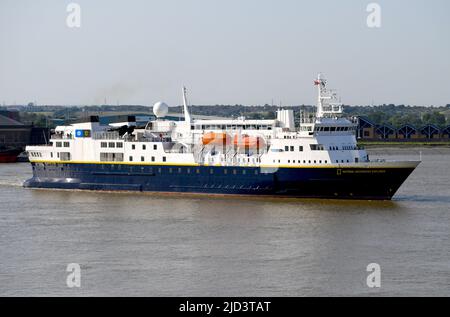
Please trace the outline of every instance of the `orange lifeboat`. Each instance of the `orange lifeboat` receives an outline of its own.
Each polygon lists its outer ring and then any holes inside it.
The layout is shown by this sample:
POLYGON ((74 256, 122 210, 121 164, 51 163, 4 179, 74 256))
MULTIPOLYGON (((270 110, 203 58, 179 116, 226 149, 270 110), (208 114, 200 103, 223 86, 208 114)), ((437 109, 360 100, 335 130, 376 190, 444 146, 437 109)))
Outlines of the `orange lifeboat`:
POLYGON ((230 142, 230 136, 226 133, 221 133, 207 132, 209 133, 205 133, 202 137, 202 141, 203 145, 228 145, 230 142))
POLYGON ((233 144, 238 147, 241 148, 246 148, 259 149, 264 147, 265 146, 265 142, 263 138, 254 136, 242 135, 240 138, 237 134, 234 138, 233 144))

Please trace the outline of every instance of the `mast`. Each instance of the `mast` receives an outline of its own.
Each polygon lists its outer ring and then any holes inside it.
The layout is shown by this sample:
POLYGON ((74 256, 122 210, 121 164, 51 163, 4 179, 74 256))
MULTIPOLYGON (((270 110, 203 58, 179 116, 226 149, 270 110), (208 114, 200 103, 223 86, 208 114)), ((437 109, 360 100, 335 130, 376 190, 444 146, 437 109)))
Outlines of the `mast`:
POLYGON ((185 120, 185 122, 191 123, 191 117, 188 108, 187 95, 186 97, 187 91, 186 87, 183 86, 182 92, 183 94, 183 105, 185 120))
POLYGON ((343 105, 337 97, 337 93, 333 90, 327 89, 326 84, 327 84, 327 80, 323 78, 320 73, 314 83, 317 87, 318 91, 317 108, 316 118, 320 119, 325 117, 330 118, 341 116, 343 112, 343 105))
POLYGON ((322 77, 320 73, 319 73, 316 80, 315 79, 314 83, 317 87, 318 93, 317 106, 317 110, 316 117, 318 118, 322 118, 324 114, 323 111, 323 100, 324 98, 322 94, 323 94, 325 87, 326 80, 321 78, 322 77))

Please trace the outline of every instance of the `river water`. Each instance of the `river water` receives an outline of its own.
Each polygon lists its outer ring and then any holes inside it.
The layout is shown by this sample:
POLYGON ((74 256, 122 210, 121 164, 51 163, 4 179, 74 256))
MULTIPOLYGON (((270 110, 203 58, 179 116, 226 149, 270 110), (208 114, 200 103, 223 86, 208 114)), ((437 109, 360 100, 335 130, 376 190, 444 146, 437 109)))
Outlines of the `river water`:
POLYGON ((369 151, 372 158, 405 159, 417 160, 421 154, 423 162, 404 184, 391 202, 242 198, 216 198, 149 194, 113 193, 23 189, 20 184, 31 175, 29 163, 0 164, 0 296, 32 295, 69 296, 103 295, 134 296, 347 296, 351 295, 396 296, 415 295, 419 296, 450 295, 450 149, 378 149, 369 151), (381 269, 381 288, 369 288, 366 283, 368 263, 378 263, 381 269), (81 287, 69 288, 66 283, 68 263, 79 263, 81 270, 81 287))

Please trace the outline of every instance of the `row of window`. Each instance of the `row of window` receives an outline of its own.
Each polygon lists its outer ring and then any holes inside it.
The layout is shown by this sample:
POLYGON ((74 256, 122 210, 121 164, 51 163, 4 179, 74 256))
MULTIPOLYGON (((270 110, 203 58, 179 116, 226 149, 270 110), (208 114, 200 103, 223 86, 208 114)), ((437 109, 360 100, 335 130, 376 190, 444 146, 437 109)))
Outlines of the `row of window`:
MULTIPOLYGON (((155 173, 163 174, 162 173, 167 171, 170 174, 176 174, 174 173, 183 174, 199 174, 220 175, 252 175, 252 174, 256 175, 260 174, 259 169, 249 170, 243 169, 240 171, 236 169, 228 168, 224 168, 221 170, 216 170, 212 168, 208 169, 203 169, 203 172, 200 168, 182 167, 173 167, 165 168, 157 167, 159 168, 153 167, 148 168, 140 167, 141 173, 142 172, 155 173)), ((108 168, 120 170, 124 169, 124 167, 120 165, 111 165, 113 166, 108 166, 108 168)), ((132 170, 135 171, 140 168, 139 167, 132 167, 132 170)), ((100 168, 104 169, 107 167, 103 164, 100 168)), ((130 170, 129 167, 126 167, 127 170, 130 170)))
MULTIPOLYGON (((101 142, 101 148, 123 148, 123 143, 121 142, 101 142)), ((146 144, 142 144, 142 150, 146 150, 147 149, 147 145, 146 144)), ((136 150, 136 144, 132 144, 131 148, 133 149, 131 150, 136 150)), ((153 150, 157 150, 157 144, 154 144, 153 146, 153 150)))
MULTIPOLYGON (((237 161, 239 163, 259 163, 262 161, 258 158, 238 158, 237 161)), ((152 162, 156 162, 156 160, 155 156, 151 156, 150 161, 152 162)), ((141 162, 145 162, 145 158, 144 156, 140 156, 140 160, 141 162)), ((129 156, 129 161, 132 162, 134 161, 134 156, 129 156)), ((167 160, 165 156, 162 157, 162 162, 166 162, 167 160)), ((222 160, 223 163, 226 160, 222 160)))
MULTIPOLYGON (((69 152, 56 152, 57 159, 58 158, 59 158, 64 161, 70 161, 71 159, 71 153, 69 152)), ((51 158, 55 157, 54 156, 53 152, 50 152, 50 153, 51 158)))
MULTIPOLYGON (((145 144, 142 145, 142 150, 146 150, 147 148, 145 144)), ((153 150, 157 150, 157 144, 154 144, 153 146, 153 150)), ((136 145, 134 144, 132 144, 132 150, 135 150, 136 149, 136 145)))
MULTIPOLYGON (((258 158, 237 158, 237 160, 235 160, 239 163, 259 163, 262 161, 258 158)), ((220 161, 224 162, 225 160, 223 159, 220 161)))
POLYGON ((310 147, 311 151, 324 151, 325 149, 323 145, 319 144, 311 144, 310 147))
MULTIPOLYGON (((124 160, 124 154, 122 153, 111 153, 101 152, 100 155, 100 161, 105 162, 123 162, 124 160)), ((151 156, 150 161, 152 162, 156 162, 156 160, 155 156, 151 156)), ((134 156, 129 156, 128 161, 133 162, 134 160, 134 156)), ((145 157, 141 155, 140 160, 141 162, 145 162, 145 157)), ((166 156, 162 157, 162 162, 166 162, 167 161, 166 156)))
MULTIPOLYGON (((132 162, 134 161, 134 157, 133 156, 129 156, 129 161, 132 162)), ((153 156, 151 156, 151 162, 156 162, 156 158, 153 156)), ((145 162, 145 157, 143 156, 140 157, 141 162, 145 162)), ((165 156, 163 156, 162 159, 163 162, 166 162, 167 161, 165 156)))
MULTIPOLYGON (((291 164, 291 161, 294 164, 301 164, 303 161, 303 164, 313 164, 311 163, 317 164, 318 161, 320 165, 322 162, 326 164, 328 163, 328 160, 323 160, 325 161, 319 160, 302 160, 287 160, 287 163, 290 164, 291 164)), ((281 163, 281 160, 278 160, 273 160, 273 164, 274 163, 281 163)))
MULTIPOLYGON (((292 164, 302 164, 300 163, 307 164, 313 164, 311 163, 317 164, 317 162, 320 164, 322 164, 322 162, 326 164, 328 163, 328 160, 323 160, 325 161, 319 160, 291 160, 287 160, 287 164, 291 164, 292 161, 292 164)), ((336 160, 336 163, 350 163, 350 160, 346 159, 348 160, 336 160)), ((273 163, 277 163, 277 161, 279 165, 281 162, 281 160, 273 160, 273 163)), ((355 158, 353 162, 357 163, 359 162, 359 158, 355 158)))
MULTIPOLYGON (((219 170, 215 171, 214 169, 209 169, 206 173, 211 175, 216 174, 230 175, 228 174, 236 175, 249 175, 253 174, 256 175, 260 174, 258 168, 252 171, 248 171, 244 169, 240 171, 233 169, 226 169, 226 168, 221 171, 219 170)), ((177 173, 180 174, 201 174, 201 170, 197 168, 171 168, 173 167, 167 169, 168 173, 173 174, 177 173)), ((150 173, 154 173, 162 174, 163 170, 161 167, 157 168, 152 167, 146 171, 150 173)), ((123 167, 120 165, 112 166, 108 166, 108 168, 115 168, 120 171, 123 167)), ((46 169, 46 164, 38 165, 33 166, 33 170, 36 167, 46 169)), ((60 167, 61 171, 64 170, 64 164, 55 164, 56 167, 60 167)), ((105 169, 105 165, 100 165, 103 170, 105 169)), ((141 167, 141 172, 145 171, 143 167, 141 167)), ((50 163, 48 166, 52 166, 50 163)))
MULTIPOLYGON (((358 146, 350 145, 346 145, 348 146, 342 146, 341 150, 358 150, 358 146)), ((339 147, 337 146, 330 146, 329 149, 331 151, 338 151, 339 149, 339 147)))
POLYGON ((29 155, 32 157, 42 157, 42 153, 40 152, 29 152, 29 155))
MULTIPOLYGON (((56 147, 70 147, 70 142, 56 142, 56 147)), ((52 144, 53 143, 49 144, 52 145, 52 144)))
MULTIPOLYGON (((324 145, 318 144, 310 144, 310 147, 311 151, 324 151, 325 149, 324 145)), ((356 146, 342 146, 342 150, 356 150, 359 148, 356 146)), ((295 147, 293 146, 285 146, 284 151, 286 152, 291 151, 289 152, 293 152, 295 151, 295 147)), ((335 151, 339 150, 339 147, 337 146, 330 146, 329 149, 331 151, 335 151)), ((303 152, 303 146, 299 146, 298 149, 301 152, 303 152)), ((275 152, 282 152, 282 150, 273 149, 272 151, 275 152)))
MULTIPOLYGON (((198 130, 249 130, 272 130, 272 126, 268 125, 196 125, 195 128, 198 130)), ((191 127, 193 130, 194 126, 191 127)))
MULTIPOLYGON (((183 168, 169 168, 168 171, 170 174, 174 173, 183 174, 181 173, 190 174, 199 174, 201 173, 200 169, 197 169, 185 168, 183 172, 183 168)), ((248 171, 244 169, 239 172, 235 169, 230 170, 228 169, 223 169, 223 175, 227 175, 229 174, 236 175, 240 174, 241 175, 246 175, 251 173, 251 171, 248 171)), ((211 175, 215 174, 215 170, 213 169, 209 169, 209 174, 211 175)), ((254 175, 258 175, 260 173, 259 172, 256 168, 253 172, 254 175)), ((158 172, 161 173, 163 169, 159 168, 158 167, 158 172)))
POLYGON ((123 148, 123 143, 121 142, 101 142, 101 148, 123 148))
POLYGON ((353 127, 317 127, 316 126, 315 131, 324 132, 334 132, 349 131, 353 131, 356 129, 353 127))
POLYGON ((122 162, 124 161, 124 157, 123 153, 107 153, 101 152, 100 155, 100 161, 109 162, 122 162))
MULTIPOLYGON (((286 152, 290 151, 293 152, 295 151, 295 147, 293 146, 285 146, 285 150, 286 152)), ((298 149, 301 152, 303 152, 303 146, 299 146, 298 149)))
POLYGON ((300 131, 304 131, 308 132, 312 131, 312 127, 310 126, 301 126, 300 129, 300 131))

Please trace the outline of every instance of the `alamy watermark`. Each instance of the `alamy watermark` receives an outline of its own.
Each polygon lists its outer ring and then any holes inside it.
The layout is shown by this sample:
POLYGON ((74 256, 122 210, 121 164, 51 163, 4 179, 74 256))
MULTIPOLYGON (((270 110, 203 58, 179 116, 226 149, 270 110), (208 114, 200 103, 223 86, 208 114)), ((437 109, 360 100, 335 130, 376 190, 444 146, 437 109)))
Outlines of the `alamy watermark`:
POLYGON ((367 27, 372 28, 381 28, 381 6, 377 3, 373 2, 375 3, 369 3, 366 8, 366 10, 369 14, 367 17, 366 24, 367 22, 367 27))
POLYGON ((67 265, 66 271, 70 273, 68 275, 66 279, 66 285, 70 288, 76 287, 79 288, 81 287, 81 269, 79 264, 77 263, 71 263, 67 265))
POLYGON ((371 273, 367 276, 366 283, 369 288, 380 288, 381 286, 381 267, 379 264, 375 263, 371 263, 367 266, 366 271, 371 273))
POLYGON ((80 28, 81 26, 81 6, 77 3, 71 3, 67 5, 66 10, 69 13, 66 19, 66 23, 67 27, 72 28, 80 28))

